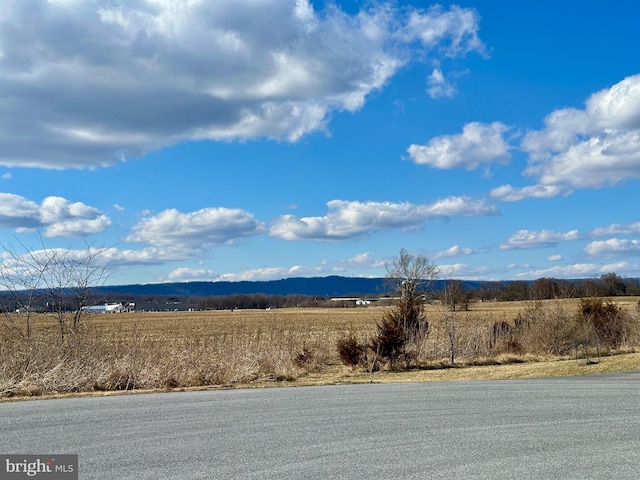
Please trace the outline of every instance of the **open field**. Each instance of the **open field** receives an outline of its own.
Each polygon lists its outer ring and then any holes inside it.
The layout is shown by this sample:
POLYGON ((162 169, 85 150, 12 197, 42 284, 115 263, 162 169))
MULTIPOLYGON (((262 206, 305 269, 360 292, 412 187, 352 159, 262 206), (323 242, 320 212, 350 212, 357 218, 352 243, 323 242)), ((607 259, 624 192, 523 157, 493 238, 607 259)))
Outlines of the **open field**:
MULTIPOLYGON (((570 318, 579 306, 578 300, 540 302, 474 303, 469 311, 455 312, 453 319, 438 305, 427 306, 429 333, 416 351, 416 367, 404 372, 388 371, 384 367, 370 368, 366 365, 347 367, 342 364, 335 344, 349 333, 364 341, 374 333, 386 307, 338 308, 301 308, 258 310, 93 314, 83 317, 80 329, 61 342, 59 328, 53 318, 43 314, 32 318, 32 335, 30 339, 20 337, 22 317, 10 313, 0 326, 0 398, 133 390, 258 386, 278 384, 297 385, 355 382, 414 381, 436 381, 460 379, 507 378, 573 375, 640 368, 640 354, 635 353, 640 342, 637 336, 629 336, 617 350, 603 349, 603 354, 628 354, 602 357, 598 364, 586 365, 586 361, 573 359, 575 351, 564 344, 561 354, 553 353, 546 345, 557 340, 540 337, 496 336, 495 323, 506 323, 513 329, 517 319, 530 314, 535 309, 544 311, 547 318, 570 318), (455 368, 449 368, 450 330, 453 320, 455 327, 455 368)), ((638 325, 638 297, 625 297, 617 303, 628 312, 634 325, 638 325)))

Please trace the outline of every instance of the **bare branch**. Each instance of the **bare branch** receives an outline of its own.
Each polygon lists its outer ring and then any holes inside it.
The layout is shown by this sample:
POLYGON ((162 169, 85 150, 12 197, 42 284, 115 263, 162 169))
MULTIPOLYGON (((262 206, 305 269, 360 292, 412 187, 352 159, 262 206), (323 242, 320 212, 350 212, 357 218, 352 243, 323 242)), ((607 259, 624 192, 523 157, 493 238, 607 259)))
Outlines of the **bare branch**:
POLYGON ((414 295, 425 289, 432 281, 438 278, 439 272, 438 268, 427 256, 420 254, 412 254, 407 252, 404 248, 400 250, 399 255, 392 260, 391 264, 386 264, 387 278, 388 282, 399 291, 403 291, 409 287, 414 295))
MULTIPOLYGON (((66 319, 67 314, 71 314, 73 319, 71 327, 74 332, 78 328, 83 309, 87 305, 94 288, 103 284, 108 277, 107 266, 99 264, 99 258, 108 248, 96 248, 91 244, 87 244, 85 250, 81 251, 46 247, 41 238, 42 246, 38 251, 17 241, 23 251, 19 252, 12 246, 0 245, 3 252, 0 267, 0 287, 7 291, 13 303, 11 311, 25 312, 25 328, 27 337, 31 336, 30 316, 33 311, 47 311, 53 313, 59 324, 61 336, 63 340, 69 328, 66 319)), ((5 305, 5 311, 10 310, 5 305)))

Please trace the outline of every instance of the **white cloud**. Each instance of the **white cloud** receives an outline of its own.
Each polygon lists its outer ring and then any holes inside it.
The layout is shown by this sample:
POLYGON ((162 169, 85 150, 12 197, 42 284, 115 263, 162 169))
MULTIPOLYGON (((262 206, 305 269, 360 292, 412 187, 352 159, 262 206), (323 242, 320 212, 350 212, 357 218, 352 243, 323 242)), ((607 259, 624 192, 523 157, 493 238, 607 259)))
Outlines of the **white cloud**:
POLYGON ((40 219, 40 207, 36 203, 18 195, 7 193, 0 193, 0 228, 35 228, 43 225, 40 219))
POLYGON ((478 280, 485 280, 495 278, 496 270, 490 267, 471 267, 466 264, 460 263, 453 264, 437 265, 440 273, 440 278, 445 279, 455 279, 478 280))
POLYGON ((579 140, 578 132, 582 132, 586 133, 588 129, 588 118, 585 112, 574 108, 567 108, 560 110, 554 111, 544 119, 545 129, 541 131, 533 131, 528 133, 523 139, 521 143, 522 150, 529 153, 532 160, 545 159, 549 159, 552 152, 561 152, 567 150, 579 140))
POLYGON ((523 138, 520 148, 529 154, 529 163, 523 174, 536 179, 537 185, 514 190, 508 185, 494 190, 491 196, 509 201, 515 201, 528 197, 548 198, 560 194, 569 194, 575 189, 608 187, 627 180, 640 178, 640 75, 632 75, 609 88, 593 94, 586 100, 584 109, 566 108, 553 111, 544 119, 544 129, 530 132, 523 138))
POLYGON ((79 237, 102 232, 111 224, 110 219, 96 208, 88 206, 80 202, 71 202, 61 197, 50 196, 45 198, 40 205, 19 195, 7 193, 0 193, 0 228, 12 228, 18 231, 26 231, 40 228, 44 228, 44 237, 79 237))
POLYGON ((194 212, 182 213, 175 209, 166 210, 156 215, 144 218, 132 228, 132 234, 125 239, 130 242, 143 242, 162 249, 196 253, 216 245, 229 244, 240 238, 256 235, 265 232, 264 224, 254 219, 253 215, 240 209, 216 208, 205 208, 194 212))
POLYGON ((375 269, 384 268, 386 264, 385 260, 376 258, 372 252, 366 252, 357 254, 346 260, 339 261, 332 269, 333 272, 340 272, 352 269, 375 269))
POLYGON ((465 125, 461 134, 455 135, 447 135, 433 138, 425 145, 411 145, 407 151, 415 163, 428 165, 435 168, 448 169, 464 167, 469 170, 477 169, 482 163, 508 163, 511 157, 510 152, 511 147, 505 142, 503 135, 510 128, 499 122, 494 122, 490 124, 484 124, 477 122, 472 122, 465 125))
POLYGON ((464 9, 455 5, 451 7, 449 11, 444 11, 440 5, 433 5, 427 12, 421 11, 411 11, 408 22, 402 33, 407 40, 417 38, 427 47, 438 48, 450 57, 462 55, 474 51, 486 55, 486 48, 477 35, 479 18, 477 12, 472 9, 464 9))
MULTIPOLYGON (((590 239, 596 237, 616 235, 640 235, 640 221, 629 224, 612 224, 607 227, 596 228, 586 234, 575 229, 565 232, 557 232, 549 230, 532 231, 524 229, 516 232, 499 248, 503 250, 513 249, 542 248, 555 246, 561 242, 590 239)), ((611 257, 618 255, 628 255, 635 254, 640 248, 640 242, 634 239, 628 240, 615 238, 604 241, 595 241, 588 244, 584 251, 590 255, 611 257)), ((562 255, 552 255, 546 259, 552 261, 562 260, 562 255)))
POLYGON ((469 255, 473 253, 472 249, 468 248, 463 248, 458 245, 454 245, 448 249, 443 251, 433 253, 429 256, 433 260, 450 257, 459 256, 464 256, 469 255))
POLYGON ((4 180, 8 180, 12 178, 12 174, 8 172, 4 173, 3 173, 1 177, 4 180))
POLYGON ((366 252, 364 253, 358 254, 352 257, 345 262, 349 265, 356 267, 377 268, 384 267, 386 261, 374 258, 372 252, 366 252))
POLYGON ((43 201, 40 207, 40 217, 43 224, 47 226, 45 232, 45 236, 50 237, 79 237, 104 231, 111 223, 108 217, 95 208, 86 205, 80 202, 72 202, 60 197, 47 197, 43 201))
POLYGON ((197 256, 201 255, 203 251, 197 251, 192 248, 186 248, 180 245, 173 246, 147 247, 140 249, 121 249, 114 247, 100 249, 100 254, 97 260, 102 265, 115 269, 124 269, 133 267, 144 266, 162 265, 170 262, 190 260, 197 256))
POLYGON ((452 196, 439 200, 432 204, 424 207, 425 218, 460 216, 486 216, 499 215, 500 213, 496 207, 491 205, 487 205, 484 200, 478 200, 472 199, 466 196, 452 196))
POLYGON ((167 280, 172 282, 193 281, 212 281, 217 278, 217 274, 213 270, 205 269, 195 269, 186 267, 182 267, 174 270, 167 275, 167 280))
POLYGON ((583 237, 577 230, 573 230, 566 232, 556 232, 549 230, 532 231, 524 229, 516 232, 504 243, 500 247, 501 250, 516 249, 543 248, 556 246, 559 242, 577 240, 583 237))
POLYGON ((516 277, 524 279, 535 279, 548 277, 553 278, 562 278, 569 279, 594 277, 613 272, 623 275, 637 275, 640 271, 640 266, 626 262, 619 262, 615 263, 602 265, 587 263, 580 263, 564 266, 556 266, 546 269, 540 269, 519 273, 516 277))
POLYGON ((148 151, 191 139, 231 140, 264 137, 294 141, 311 132, 325 129, 332 112, 360 110, 369 94, 380 89, 404 66, 413 61, 465 55, 473 51, 484 54, 484 46, 478 37, 479 17, 475 10, 457 7, 422 10, 409 7, 401 9, 390 3, 378 3, 351 16, 335 5, 318 12, 308 0, 189 0, 110 2, 56 2, 36 0, 4 4, 0 21, 0 89, 5 100, 0 119, 0 165, 51 168, 92 168, 144 155, 148 151))
POLYGON ((518 201, 528 198, 551 198, 564 193, 569 193, 564 187, 553 185, 542 185, 528 186, 521 188, 515 188, 510 185, 505 185, 495 188, 490 192, 490 196, 498 200, 511 202, 518 201))
POLYGON ((6 252, 0 252, 0 261, 4 269, 18 271, 25 266, 21 259, 25 259, 28 263, 30 258, 39 259, 43 261, 55 254, 62 258, 77 261, 83 261, 90 257, 93 266, 99 269, 104 267, 107 274, 118 270, 127 269, 143 266, 161 265, 167 262, 187 259, 186 255, 177 255, 175 251, 167 249, 147 248, 141 250, 121 249, 114 247, 102 247, 90 246, 84 249, 74 249, 52 248, 33 250, 23 254, 18 254, 16 259, 6 252))
POLYGON ((555 254, 547 257, 547 260, 553 262, 561 261, 563 258, 563 256, 559 254, 555 254))
POLYGON ((636 240, 612 238, 604 241, 595 241, 590 243, 585 247, 584 252, 592 256, 595 256, 601 258, 610 258, 620 256, 636 256, 640 255, 640 241, 636 240))
POLYGON ((318 268, 308 268, 298 265, 291 267, 273 267, 248 270, 237 273, 229 273, 218 276, 217 281, 249 281, 272 280, 276 280, 285 278, 300 277, 318 275, 322 270, 318 268))
POLYGON ((45 237, 81 237, 93 234, 97 234, 102 232, 112 223, 106 215, 100 215, 95 218, 83 219, 70 219, 54 223, 45 228, 45 237))
POLYGON ((184 260, 186 256, 177 252, 173 249, 166 248, 166 249, 150 247, 139 250, 129 249, 121 249, 113 247, 103 249, 99 249, 101 254, 96 258, 97 263, 114 269, 125 268, 147 265, 159 265, 169 261, 184 260))
POLYGON ((569 147, 565 151, 557 153, 548 161, 531 165, 524 174, 537 177, 542 185, 563 185, 573 189, 578 188, 597 188, 611 186, 630 178, 640 178, 640 130, 626 132, 618 131, 604 131, 569 147))
POLYGON ((436 99, 445 97, 450 98, 454 96, 457 92, 455 87, 443 74, 440 68, 435 68, 432 73, 427 79, 428 89, 427 87, 427 92, 431 98, 436 99))
POLYGON ((449 197, 428 205, 416 205, 411 203, 365 202, 334 200, 327 203, 329 211, 324 217, 296 217, 292 215, 284 215, 272 223, 270 230, 272 236, 288 240, 315 240, 338 241, 378 231, 384 231, 393 229, 414 230, 421 228, 425 220, 431 218, 454 216, 482 216, 499 214, 495 207, 486 205, 484 201, 471 199, 467 197, 449 197))
POLYGON ((591 235, 596 237, 618 235, 640 235, 640 222, 636 222, 631 224, 611 224, 610 226, 602 228, 597 228, 592 231, 591 235))
MULTIPOLYGON (((36 249, 32 250, 22 246, 18 248, 9 245, 0 252, 0 269, 4 278, 11 278, 16 287, 29 289, 37 284, 44 289, 45 282, 42 276, 36 276, 33 267, 34 263, 40 266, 50 265, 52 261, 65 263, 74 262, 85 263, 88 258, 92 258, 92 265, 98 269, 92 272, 87 271, 90 280, 106 279, 107 274, 103 276, 100 272, 100 267, 105 265, 99 253, 99 249, 91 248, 80 250, 74 250, 59 248, 36 249), (25 286, 25 279, 29 285, 25 286)), ((56 275, 61 272, 50 272, 44 275, 56 275)))

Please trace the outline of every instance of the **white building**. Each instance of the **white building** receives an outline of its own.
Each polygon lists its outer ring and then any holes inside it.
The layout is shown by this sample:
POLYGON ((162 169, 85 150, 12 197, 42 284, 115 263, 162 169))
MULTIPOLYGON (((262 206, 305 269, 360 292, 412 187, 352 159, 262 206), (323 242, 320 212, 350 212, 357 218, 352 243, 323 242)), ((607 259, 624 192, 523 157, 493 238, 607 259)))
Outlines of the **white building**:
POLYGON ((106 303, 102 305, 86 306, 81 309, 87 313, 120 313, 126 311, 125 305, 124 307, 122 303, 106 303))

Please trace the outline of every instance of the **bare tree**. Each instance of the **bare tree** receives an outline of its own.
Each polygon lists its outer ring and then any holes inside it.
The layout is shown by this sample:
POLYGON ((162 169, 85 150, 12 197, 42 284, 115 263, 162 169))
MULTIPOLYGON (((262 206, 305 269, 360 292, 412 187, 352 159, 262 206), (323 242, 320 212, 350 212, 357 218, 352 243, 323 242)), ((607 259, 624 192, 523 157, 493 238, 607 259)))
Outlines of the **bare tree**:
POLYGON ((416 296, 422 293, 431 282, 438 278, 439 270, 437 266, 426 256, 422 254, 412 254, 402 248, 397 256, 391 262, 386 264, 387 282, 397 290, 403 292, 405 295, 416 296))
POLYGON ((2 245, 3 257, 0 267, 0 285, 5 291, 5 297, 14 305, 5 305, 5 315, 12 325, 17 326, 14 314, 23 314, 25 328, 20 330, 25 338, 31 338, 31 319, 34 312, 48 312, 53 314, 59 325, 62 341, 69 331, 77 331, 84 308, 88 303, 94 288, 103 284, 109 276, 106 265, 98 263, 99 257, 104 254, 107 248, 96 248, 87 243, 85 250, 74 250, 55 248, 48 248, 43 245, 41 249, 35 250, 19 243, 22 251, 18 251, 15 247, 2 245), (66 319, 71 316, 71 325, 66 319))
POLYGON ((23 339, 31 340, 31 315, 41 309, 41 289, 45 275, 49 265, 34 256, 31 252, 19 253, 11 244, 9 246, 2 246, 3 253, 0 265, 0 288, 5 291, 3 298, 3 311, 8 324, 20 333, 23 339), (17 314, 24 314, 24 328, 19 325, 16 320, 17 314))
POLYGON ((424 292, 429 283, 438 277, 438 269, 426 256, 419 254, 410 254, 405 249, 401 249, 398 257, 393 258, 392 263, 386 265, 387 275, 387 280, 400 294, 400 299, 394 308, 384 314, 382 319, 377 326, 377 333, 373 340, 372 345, 373 350, 383 357, 388 359, 392 367, 395 367, 400 357, 404 357, 406 367, 410 365, 412 357, 409 347, 419 342, 428 333, 428 323, 423 309, 424 297, 424 292))

